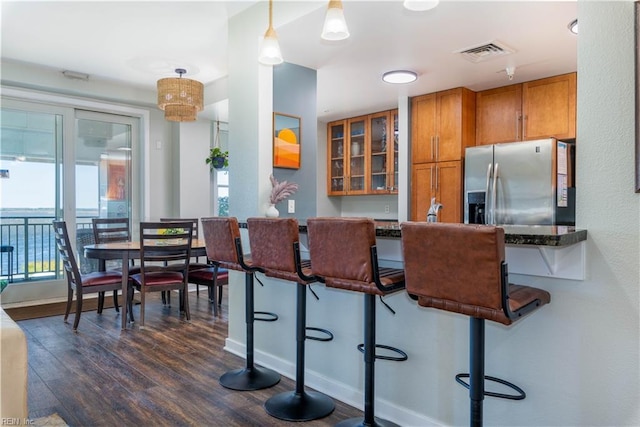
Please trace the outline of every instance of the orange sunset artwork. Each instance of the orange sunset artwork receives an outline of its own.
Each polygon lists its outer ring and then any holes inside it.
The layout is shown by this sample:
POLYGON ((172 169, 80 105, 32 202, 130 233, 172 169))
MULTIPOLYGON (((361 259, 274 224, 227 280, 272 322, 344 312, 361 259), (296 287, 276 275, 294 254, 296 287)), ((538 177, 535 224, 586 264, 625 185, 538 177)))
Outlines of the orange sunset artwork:
POLYGON ((288 128, 284 128, 277 132, 274 143, 274 166, 288 168, 300 168, 300 145, 295 132, 288 128))

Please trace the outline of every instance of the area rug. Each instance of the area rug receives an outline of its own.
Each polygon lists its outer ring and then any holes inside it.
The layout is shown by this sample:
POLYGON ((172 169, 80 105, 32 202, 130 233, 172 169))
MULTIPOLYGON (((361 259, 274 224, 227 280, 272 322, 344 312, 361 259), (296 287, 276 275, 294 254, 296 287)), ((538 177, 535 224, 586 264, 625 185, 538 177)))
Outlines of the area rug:
POLYGON ((58 427, 64 427, 69 425, 56 413, 45 417, 36 418, 36 419, 30 420, 29 426, 45 427, 49 427, 53 426, 58 427))

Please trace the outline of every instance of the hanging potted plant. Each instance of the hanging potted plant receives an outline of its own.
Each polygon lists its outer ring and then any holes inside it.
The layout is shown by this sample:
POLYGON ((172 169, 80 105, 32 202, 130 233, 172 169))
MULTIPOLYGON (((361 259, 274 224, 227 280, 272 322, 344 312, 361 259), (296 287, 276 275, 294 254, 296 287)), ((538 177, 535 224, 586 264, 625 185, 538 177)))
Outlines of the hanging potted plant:
POLYGON ((206 159, 206 163, 209 164, 211 169, 216 168, 214 169, 219 169, 224 167, 228 167, 228 151, 222 151, 219 147, 215 147, 210 149, 210 154, 206 159))

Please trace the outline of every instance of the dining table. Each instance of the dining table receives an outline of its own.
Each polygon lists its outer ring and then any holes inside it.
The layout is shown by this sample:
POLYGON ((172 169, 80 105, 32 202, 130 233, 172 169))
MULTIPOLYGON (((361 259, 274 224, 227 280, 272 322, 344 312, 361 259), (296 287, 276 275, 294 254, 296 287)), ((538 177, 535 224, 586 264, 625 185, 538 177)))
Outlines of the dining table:
MULTIPOLYGON (((84 255, 86 258, 102 260, 122 260, 122 293, 124 302, 122 305, 122 329, 126 329, 127 321, 127 305, 126 301, 128 289, 129 263, 130 260, 140 258, 140 241, 128 241, 126 242, 113 242, 97 244, 89 244, 84 246, 84 255)), ((193 239, 191 247, 191 257, 206 256, 206 245, 204 239, 193 239)))

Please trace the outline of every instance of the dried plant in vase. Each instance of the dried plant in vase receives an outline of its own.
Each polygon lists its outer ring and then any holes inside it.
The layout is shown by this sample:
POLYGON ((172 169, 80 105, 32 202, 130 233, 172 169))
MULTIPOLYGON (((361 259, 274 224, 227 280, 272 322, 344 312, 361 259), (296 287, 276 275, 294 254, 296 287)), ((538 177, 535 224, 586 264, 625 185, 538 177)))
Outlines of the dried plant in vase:
POLYGON ((267 210, 266 215, 269 217, 279 217, 279 211, 275 208, 275 204, 279 203, 295 193, 298 189, 298 185, 294 183, 290 183, 286 181, 278 182, 276 178, 271 174, 270 179, 272 185, 272 189, 269 200, 270 204, 269 208, 267 210))

